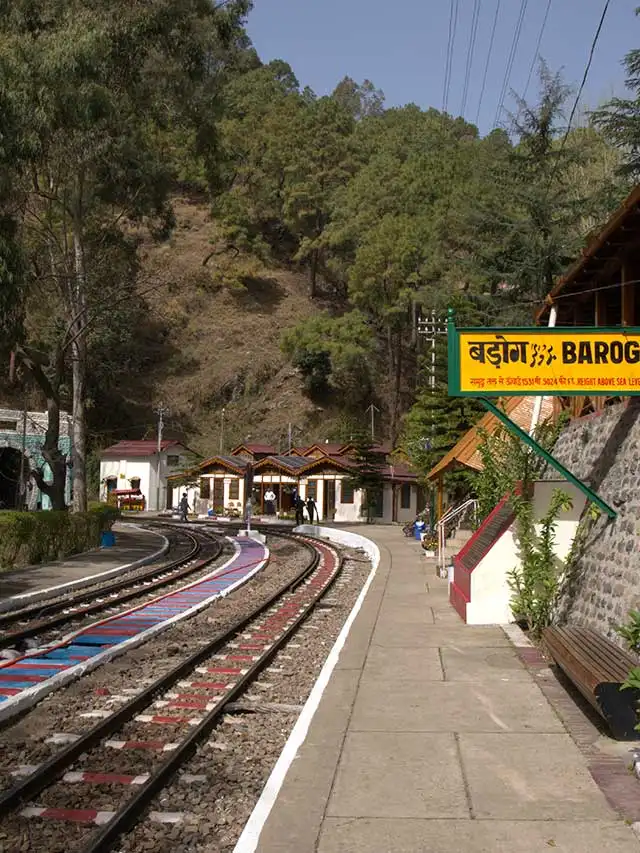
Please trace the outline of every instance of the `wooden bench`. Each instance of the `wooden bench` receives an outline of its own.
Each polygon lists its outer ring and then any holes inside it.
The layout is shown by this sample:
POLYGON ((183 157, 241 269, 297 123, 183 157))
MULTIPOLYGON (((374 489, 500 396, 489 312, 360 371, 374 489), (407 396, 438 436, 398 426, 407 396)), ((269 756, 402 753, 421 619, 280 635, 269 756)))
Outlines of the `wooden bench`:
POLYGON ((593 707, 606 721, 614 737, 619 740, 637 740, 640 736, 635 729, 638 719, 637 709, 640 698, 640 691, 633 689, 619 690, 629 672, 638 662, 629 654, 595 631, 577 627, 550 627, 543 632, 543 640, 554 661, 593 707))

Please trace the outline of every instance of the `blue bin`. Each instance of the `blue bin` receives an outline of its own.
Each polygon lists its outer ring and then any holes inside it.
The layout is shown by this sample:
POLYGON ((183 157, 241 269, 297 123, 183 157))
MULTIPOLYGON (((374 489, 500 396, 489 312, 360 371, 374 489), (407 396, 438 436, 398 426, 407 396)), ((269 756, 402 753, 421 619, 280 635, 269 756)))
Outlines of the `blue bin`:
POLYGON ((103 531, 101 534, 100 546, 106 548, 115 546, 115 535, 113 531, 109 530, 110 531, 103 531))
POLYGON ((424 531, 425 527, 425 523, 423 521, 419 521, 414 523, 414 534, 415 538, 419 541, 421 540, 421 536, 424 531))

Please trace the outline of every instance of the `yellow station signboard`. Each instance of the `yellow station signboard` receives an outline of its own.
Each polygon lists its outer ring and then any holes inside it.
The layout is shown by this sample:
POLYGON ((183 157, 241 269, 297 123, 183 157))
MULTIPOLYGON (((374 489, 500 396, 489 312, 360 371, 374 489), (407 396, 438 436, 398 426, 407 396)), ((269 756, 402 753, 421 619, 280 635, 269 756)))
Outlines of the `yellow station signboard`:
POLYGON ((589 329, 569 328, 491 329, 475 328, 458 329, 450 322, 449 329, 449 393, 454 396, 548 395, 553 396, 582 395, 640 395, 640 328, 589 329))

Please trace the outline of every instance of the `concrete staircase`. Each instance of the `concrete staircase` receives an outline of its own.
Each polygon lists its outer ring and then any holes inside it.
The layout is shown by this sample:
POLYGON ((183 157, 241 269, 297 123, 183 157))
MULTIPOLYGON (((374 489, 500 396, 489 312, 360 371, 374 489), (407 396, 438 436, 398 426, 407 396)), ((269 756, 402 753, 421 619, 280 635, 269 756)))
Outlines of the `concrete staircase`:
POLYGON ((458 554, 474 534, 473 530, 462 525, 457 528, 452 536, 446 540, 445 553, 445 565, 451 565, 453 557, 458 554))

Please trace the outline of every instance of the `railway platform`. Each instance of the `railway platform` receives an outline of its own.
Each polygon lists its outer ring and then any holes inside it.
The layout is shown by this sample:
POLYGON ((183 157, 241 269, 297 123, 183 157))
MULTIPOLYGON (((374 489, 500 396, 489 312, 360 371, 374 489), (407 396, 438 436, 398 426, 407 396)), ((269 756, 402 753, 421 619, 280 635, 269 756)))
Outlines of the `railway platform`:
POLYGON ((137 567, 158 559, 168 550, 168 543, 165 537, 157 533, 127 524, 115 523, 116 544, 112 547, 96 549, 56 562, 0 573, 0 612, 31 603, 50 594, 57 587, 70 590, 79 589, 99 579, 113 577, 121 570, 137 567))
POLYGON ((599 853, 610 848, 620 853, 640 853, 640 842, 633 827, 614 810, 590 773, 588 757, 571 736, 541 688, 540 678, 554 678, 546 667, 527 667, 508 633, 498 627, 465 626, 448 602, 447 582, 436 578, 433 562, 425 559, 416 541, 404 539, 396 527, 353 528, 378 544, 382 559, 302 744, 283 779, 271 777, 234 853, 427 853, 542 853, 552 848, 562 853, 599 853))

